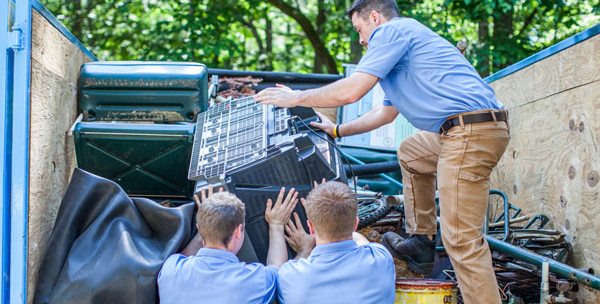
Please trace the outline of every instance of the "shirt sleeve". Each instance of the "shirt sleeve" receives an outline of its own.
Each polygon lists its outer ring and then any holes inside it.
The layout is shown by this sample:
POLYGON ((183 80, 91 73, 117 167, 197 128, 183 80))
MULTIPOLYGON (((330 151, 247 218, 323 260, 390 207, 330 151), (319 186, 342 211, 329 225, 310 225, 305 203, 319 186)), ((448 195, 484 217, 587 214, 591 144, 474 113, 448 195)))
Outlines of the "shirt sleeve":
POLYGON ((398 30, 392 26, 380 26, 374 31, 369 40, 367 52, 362 57, 354 71, 367 73, 383 79, 406 54, 409 48, 409 39, 407 32, 398 30))
POLYGON ((383 264, 387 265, 386 269, 391 272, 391 276, 395 278, 395 268, 393 258, 389 251, 382 245, 378 243, 370 243, 366 245, 364 245, 370 247, 376 260, 380 260, 383 264))
POLYGON ((174 254, 170 256, 169 256, 165 262, 164 262, 158 275, 158 280, 161 280, 162 275, 163 276, 168 276, 175 271, 179 262, 180 261, 186 257, 180 254, 174 254))
POLYGON ((393 106, 393 104, 392 104, 390 99, 386 96, 388 95, 385 95, 383 101, 383 105, 386 106, 393 106))
POLYGON ((270 266, 265 266, 265 280, 266 286, 265 301, 262 303, 269 303, 273 301, 275 297, 277 292, 278 278, 278 269, 274 267, 270 266))

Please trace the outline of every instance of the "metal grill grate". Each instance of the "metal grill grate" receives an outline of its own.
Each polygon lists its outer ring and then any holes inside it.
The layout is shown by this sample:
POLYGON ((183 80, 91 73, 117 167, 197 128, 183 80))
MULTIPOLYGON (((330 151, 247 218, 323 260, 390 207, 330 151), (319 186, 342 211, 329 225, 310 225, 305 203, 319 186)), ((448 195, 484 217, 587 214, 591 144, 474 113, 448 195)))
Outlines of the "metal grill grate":
POLYGON ((266 137, 266 106, 255 101, 253 97, 238 99, 224 102, 214 106, 199 115, 196 130, 188 178, 192 180, 207 179, 220 175, 230 170, 265 157, 266 137))

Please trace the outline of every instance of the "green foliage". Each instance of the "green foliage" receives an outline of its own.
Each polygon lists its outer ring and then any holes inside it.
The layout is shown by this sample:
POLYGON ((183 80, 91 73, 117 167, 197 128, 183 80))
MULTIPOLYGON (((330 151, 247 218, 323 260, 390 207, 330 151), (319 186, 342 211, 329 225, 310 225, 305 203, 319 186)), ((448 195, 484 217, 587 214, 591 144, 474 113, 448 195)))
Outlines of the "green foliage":
MULTIPOLYGON (((44 5, 102 60, 161 60, 202 62, 213 68, 307 72, 331 72, 330 62, 341 73, 341 63, 354 62, 360 57, 361 49, 355 44, 358 38, 344 12, 352 0, 281 0, 291 9, 286 14, 276 6, 274 0, 238 0, 234 1, 214 0, 41 0, 44 5), (312 41, 305 23, 302 27, 294 13, 305 17, 318 37, 312 41), (321 44, 325 49, 328 56, 319 56, 316 50, 321 44)), ((460 40, 468 43, 467 57, 483 76, 492 73, 599 22, 600 0, 399 0, 398 5, 403 16, 415 18, 454 44, 460 40)))

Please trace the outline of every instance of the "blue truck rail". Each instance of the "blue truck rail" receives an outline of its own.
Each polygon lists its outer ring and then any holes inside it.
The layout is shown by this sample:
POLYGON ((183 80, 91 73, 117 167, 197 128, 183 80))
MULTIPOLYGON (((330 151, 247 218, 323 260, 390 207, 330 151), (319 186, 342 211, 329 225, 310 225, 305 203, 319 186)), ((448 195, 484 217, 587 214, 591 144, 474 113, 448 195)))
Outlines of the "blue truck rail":
MULTIPOLYGON (((7 0, 0 8, 0 24, 4 25, 0 31, 0 45, 3 51, 0 61, 2 87, 0 93, 0 169, 2 176, 2 189, 0 195, 2 202, 0 213, 0 242, 2 246, 0 257, 2 276, 0 283, 0 303, 27 303, 27 275, 29 163, 30 122, 30 103, 31 55, 32 48, 31 39, 32 9, 36 10, 69 40, 93 60, 97 60, 95 56, 74 36, 37 0, 7 0)), ((555 45, 529 57, 486 78, 486 82, 492 82, 559 52, 600 33, 600 25, 596 25, 555 45)))

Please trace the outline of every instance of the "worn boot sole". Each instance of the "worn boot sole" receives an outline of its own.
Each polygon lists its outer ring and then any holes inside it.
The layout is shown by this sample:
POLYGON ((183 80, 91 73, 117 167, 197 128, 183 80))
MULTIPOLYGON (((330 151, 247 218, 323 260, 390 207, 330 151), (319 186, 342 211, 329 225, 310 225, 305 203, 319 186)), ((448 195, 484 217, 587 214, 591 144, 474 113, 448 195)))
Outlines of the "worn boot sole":
POLYGON ((434 262, 428 263, 422 263, 416 262, 413 258, 408 255, 400 254, 388 244, 385 239, 382 239, 382 244, 395 258, 406 261, 408 262, 408 266, 410 270, 416 273, 425 275, 433 273, 434 262))

